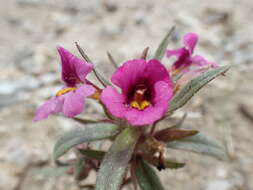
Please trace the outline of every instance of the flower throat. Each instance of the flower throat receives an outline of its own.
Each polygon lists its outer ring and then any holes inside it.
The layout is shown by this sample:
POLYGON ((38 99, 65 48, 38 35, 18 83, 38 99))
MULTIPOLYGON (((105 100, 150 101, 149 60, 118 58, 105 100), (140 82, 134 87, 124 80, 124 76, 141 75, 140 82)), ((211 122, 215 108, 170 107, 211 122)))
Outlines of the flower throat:
POLYGON ((145 99, 145 96, 147 92, 147 88, 143 85, 139 85, 141 86, 138 86, 134 93, 133 98, 133 99, 130 104, 130 106, 139 110, 143 110, 147 107, 151 105, 151 103, 145 99))

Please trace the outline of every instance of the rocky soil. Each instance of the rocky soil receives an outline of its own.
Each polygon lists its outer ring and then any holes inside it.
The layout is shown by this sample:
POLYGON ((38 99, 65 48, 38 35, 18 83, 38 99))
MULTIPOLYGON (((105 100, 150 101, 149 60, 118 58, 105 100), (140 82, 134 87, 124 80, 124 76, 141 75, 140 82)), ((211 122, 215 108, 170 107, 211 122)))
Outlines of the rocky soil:
MULTIPOLYGON (((35 171, 42 166, 53 166, 51 154, 54 143, 59 135, 77 124, 62 117, 51 117, 47 120, 35 124, 32 120, 35 109, 58 90, 61 84, 60 77, 60 66, 55 46, 61 45, 78 54, 73 42, 78 41, 84 48, 99 69, 109 78, 114 69, 108 63, 105 51, 111 51, 118 63, 137 57, 145 47, 149 46, 152 55, 160 40, 172 25, 177 25, 177 30, 170 47, 178 46, 182 35, 189 31, 198 33, 200 37, 200 42, 196 51, 221 65, 230 64, 235 65, 226 75, 215 80, 198 94, 185 108, 178 111, 173 117, 178 118, 186 111, 188 112, 186 123, 195 128, 221 140, 226 144, 232 159, 226 162, 216 160, 211 158, 190 153, 181 153, 181 157, 187 164, 185 168, 177 170, 162 171, 160 174, 167 189, 184 190, 253 190, 253 154, 252 150, 253 140, 253 124, 252 120, 253 108, 253 74, 253 25, 252 20, 253 0, 247 0, 166 0, 138 0, 119 1, 113 0, 72 1, 64 0, 0 0, 0 99, 0 189, 11 190, 78 190, 76 184, 70 176, 52 177, 39 174, 35 171)), ((90 100, 84 117, 101 117, 99 106, 90 100)), ((94 173, 89 180, 94 180, 94 173)))

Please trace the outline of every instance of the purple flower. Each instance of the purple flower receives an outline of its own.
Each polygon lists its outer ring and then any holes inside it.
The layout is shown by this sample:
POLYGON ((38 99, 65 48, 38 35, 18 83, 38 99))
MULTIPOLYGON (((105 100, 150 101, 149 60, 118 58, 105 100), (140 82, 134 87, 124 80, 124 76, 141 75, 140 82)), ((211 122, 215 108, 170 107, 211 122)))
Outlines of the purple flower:
POLYGON ((62 79, 66 86, 59 91, 58 90, 57 94, 41 106, 38 109, 34 118, 35 121, 41 120, 47 118, 51 114, 62 112, 67 117, 73 117, 79 114, 83 111, 86 97, 91 95, 95 92, 95 88, 93 86, 86 84, 86 79, 87 74, 91 72, 93 67, 90 63, 83 61, 72 54, 62 47, 57 48, 61 58, 62 70, 62 79))
POLYGON ((158 120, 167 112, 169 105, 170 100, 172 96, 173 90, 173 84, 168 72, 164 66, 157 60, 152 60, 148 61, 141 59, 137 59, 135 60, 127 61, 120 67, 117 70, 113 75, 111 81, 117 86, 122 89, 120 94, 115 88, 111 86, 107 86, 103 91, 101 95, 101 101, 113 116, 123 119, 127 120, 129 124, 135 126, 139 126, 151 124, 158 120))
POLYGON ((184 35, 183 41, 184 43, 184 47, 178 49, 172 50, 167 50, 167 52, 166 53, 168 58, 172 56, 176 56, 178 58, 177 59, 173 64, 171 69, 172 75, 176 75, 181 72, 185 73, 189 71, 193 68, 197 68, 201 67, 210 68, 218 67, 218 65, 214 63, 208 61, 204 58, 201 56, 197 55, 193 56, 193 53, 198 40, 198 35, 194 33, 186 33, 188 34, 184 35))

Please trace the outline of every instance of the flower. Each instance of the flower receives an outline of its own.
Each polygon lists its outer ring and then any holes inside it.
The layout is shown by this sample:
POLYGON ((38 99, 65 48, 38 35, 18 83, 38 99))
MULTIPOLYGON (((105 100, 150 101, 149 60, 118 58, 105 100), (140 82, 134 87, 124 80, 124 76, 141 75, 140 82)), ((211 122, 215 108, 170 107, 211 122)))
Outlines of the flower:
POLYGON ((194 33, 186 33, 188 34, 184 35, 183 41, 184 43, 184 47, 178 49, 172 50, 167 50, 166 54, 168 58, 172 56, 176 56, 177 60, 173 63, 171 70, 173 76, 177 75, 179 73, 185 73, 195 68, 204 67, 205 67, 207 71, 209 68, 214 68, 219 66, 215 63, 207 61, 206 59, 201 56, 197 55, 193 56, 193 53, 198 40, 198 35, 194 33))
POLYGON ((93 68, 91 64, 81 60, 72 54, 62 47, 57 47, 58 51, 61 58, 62 72, 62 79, 65 83, 65 87, 58 91, 55 96, 39 107, 34 118, 35 121, 41 120, 47 118, 51 114, 62 112, 67 117, 73 117, 79 114, 84 110, 85 97, 90 96, 95 92, 95 88, 91 85, 87 84, 86 79, 87 74, 91 72, 93 68))
POLYGON ((137 126, 141 126, 151 124, 160 119, 167 112, 172 95, 173 91, 173 84, 168 72, 164 66, 157 60, 150 60, 147 62, 143 59, 138 59, 132 60, 126 62, 120 67, 115 71, 111 79, 113 83, 121 89, 121 94, 115 88, 111 86, 107 86, 102 92, 101 97, 101 101, 113 116, 123 119, 127 120, 130 125, 137 126))

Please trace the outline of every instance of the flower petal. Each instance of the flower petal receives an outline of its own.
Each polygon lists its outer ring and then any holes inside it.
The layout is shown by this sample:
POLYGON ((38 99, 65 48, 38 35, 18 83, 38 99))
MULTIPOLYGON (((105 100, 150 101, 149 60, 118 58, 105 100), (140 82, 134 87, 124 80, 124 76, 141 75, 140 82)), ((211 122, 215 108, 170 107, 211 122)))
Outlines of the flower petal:
POLYGON ((151 60, 147 63, 148 65, 144 71, 143 75, 148 79, 149 83, 149 85, 153 86, 154 84, 155 83, 159 81, 164 81, 168 83, 171 87, 171 88, 173 87, 173 83, 171 79, 168 71, 165 66, 158 61, 153 59, 154 60, 151 60))
POLYGON ((152 124, 156 121, 160 119, 163 115, 164 111, 161 107, 155 108, 152 106, 150 106, 143 110, 141 110, 141 111, 134 108, 129 107, 127 111, 124 114, 125 117, 129 124, 133 126, 142 126, 152 124))
POLYGON ((181 48, 173 50, 168 50, 167 49, 166 54, 168 58, 172 56, 176 56, 178 58, 182 56, 185 52, 185 48, 181 48))
POLYGON ((201 56, 198 55, 191 57, 191 61, 192 61, 194 65, 201 66, 210 66, 211 68, 215 68, 219 67, 219 65, 213 62, 210 62, 208 61, 204 58, 201 56))
POLYGON ((68 87, 69 86, 74 86, 78 83, 83 82, 85 82, 85 78, 89 72, 91 72, 93 66, 92 65, 92 64, 86 62, 78 58, 65 49, 61 47, 59 47, 57 48, 61 58, 62 70, 62 79, 68 87))
POLYGON ((160 106, 164 108, 165 112, 167 111, 169 104, 170 101, 173 95, 173 88, 169 83, 162 81, 158 81, 154 86, 154 93, 153 91, 154 96, 152 102, 152 103, 156 108, 156 106, 160 106))
POLYGON ((194 33, 186 33, 188 34, 184 35, 184 43, 185 47, 190 53, 190 55, 192 55, 195 47, 198 41, 198 35, 194 33))
POLYGON ((177 57, 178 59, 174 62, 172 66, 172 70, 175 70, 180 68, 189 66, 191 64, 190 57, 191 56, 189 51, 185 48, 180 48, 182 49, 174 50, 169 50, 167 51, 167 55, 169 58, 168 54, 170 54, 174 52, 174 53, 177 57), (179 52, 176 52, 177 51, 179 52))
POLYGON ((141 80, 143 75, 143 69, 144 71, 147 65, 146 61, 142 59, 137 59, 135 60, 131 60, 126 62, 113 73, 112 79, 111 79, 114 84, 121 88, 124 94, 125 94, 130 90, 128 89, 139 81, 137 80, 141 80))
POLYGON ((63 110, 63 114, 67 117, 73 117, 81 113, 84 109, 85 99, 86 97, 91 95, 95 92, 95 88, 90 85, 83 84, 85 85, 80 86, 77 90, 70 92, 64 95, 64 101, 63 110))
POLYGON ((107 86, 102 92, 101 96, 100 98, 103 103, 112 115, 116 116, 114 117, 124 118, 124 112, 126 111, 125 102, 126 101, 125 96, 117 92, 116 89, 111 86, 107 86))
POLYGON ((93 65, 89 63, 76 58, 72 60, 74 61, 73 62, 77 75, 82 82, 83 82, 87 81, 85 79, 89 72, 90 73, 92 71, 93 67, 93 65))
POLYGON ((62 109, 62 103, 61 99, 58 98, 58 97, 54 97, 52 98, 46 102, 41 106, 37 109, 35 116, 33 120, 36 121, 42 120, 48 118, 48 117, 50 114, 59 113, 62 109))

